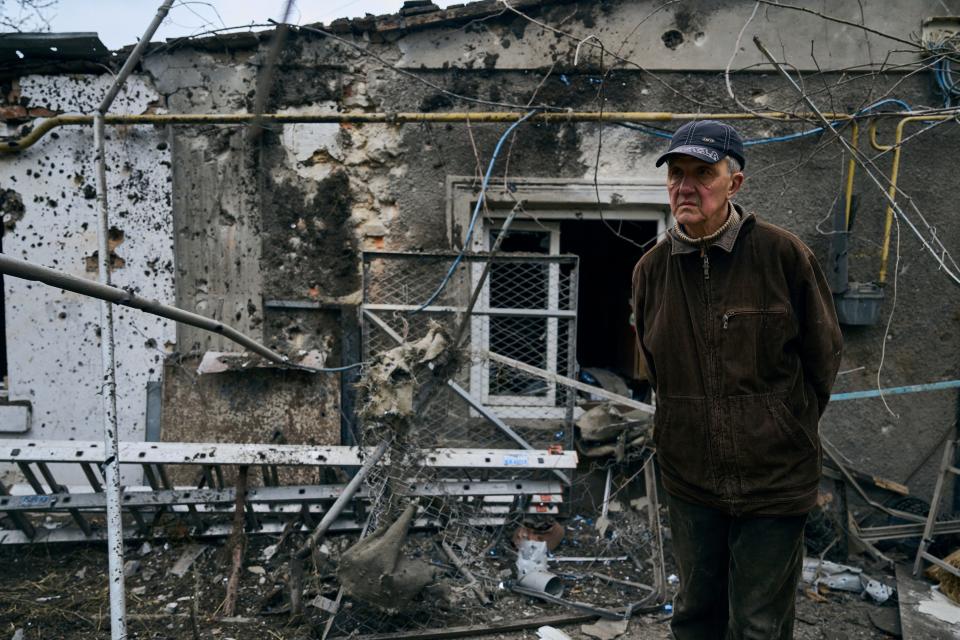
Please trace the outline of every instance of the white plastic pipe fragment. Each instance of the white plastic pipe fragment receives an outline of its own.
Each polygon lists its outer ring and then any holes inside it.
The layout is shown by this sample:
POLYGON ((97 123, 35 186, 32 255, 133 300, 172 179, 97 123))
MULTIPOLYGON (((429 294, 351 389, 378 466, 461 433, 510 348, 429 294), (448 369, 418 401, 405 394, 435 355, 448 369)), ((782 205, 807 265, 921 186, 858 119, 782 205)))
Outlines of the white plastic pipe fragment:
POLYGON ((891 597, 895 589, 877 580, 872 579, 865 575, 861 568, 851 566, 813 558, 804 558, 802 576, 803 582, 815 587, 822 585, 832 589, 865 594, 878 603, 883 603, 891 597))

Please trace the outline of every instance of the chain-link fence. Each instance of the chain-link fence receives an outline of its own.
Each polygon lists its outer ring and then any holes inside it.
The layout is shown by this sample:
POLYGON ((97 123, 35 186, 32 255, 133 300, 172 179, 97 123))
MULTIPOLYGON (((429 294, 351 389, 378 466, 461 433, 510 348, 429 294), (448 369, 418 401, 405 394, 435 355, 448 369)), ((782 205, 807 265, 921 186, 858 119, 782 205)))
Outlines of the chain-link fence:
POLYGON ((462 328, 465 340, 461 366, 452 377, 453 384, 440 391, 412 425, 421 446, 518 448, 518 442, 490 419, 493 414, 533 448, 545 449, 553 445, 572 448, 575 396, 563 386, 541 374, 522 371, 491 359, 489 353, 501 355, 544 373, 570 377, 575 375, 577 257, 534 254, 467 255, 457 264, 457 254, 366 253, 364 257, 363 313, 362 327, 364 359, 396 346, 398 337, 411 342, 426 334, 432 320, 441 324, 452 336, 462 328), (482 288, 468 317, 469 302, 483 280, 482 288), (445 283, 442 291, 427 307, 420 308, 445 283), (480 403, 490 415, 476 408, 480 403))

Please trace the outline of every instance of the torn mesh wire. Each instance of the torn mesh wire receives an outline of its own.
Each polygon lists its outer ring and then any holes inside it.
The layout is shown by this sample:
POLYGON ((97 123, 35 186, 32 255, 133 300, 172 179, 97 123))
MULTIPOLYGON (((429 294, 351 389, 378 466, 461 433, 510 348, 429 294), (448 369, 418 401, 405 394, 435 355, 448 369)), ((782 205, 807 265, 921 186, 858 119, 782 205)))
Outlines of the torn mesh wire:
MULTIPOLYGON (((520 605, 525 616, 558 612, 556 607, 506 591, 502 584, 514 575, 515 558, 510 538, 520 525, 568 515, 570 490, 564 480, 575 481, 572 468, 563 470, 563 479, 554 472, 512 468, 441 468, 424 466, 419 458, 424 448, 523 449, 517 438, 541 453, 555 446, 573 450, 573 422, 583 411, 577 406, 578 392, 565 382, 575 376, 577 257, 530 254, 469 255, 452 272, 443 291, 427 308, 418 311, 449 273, 457 254, 367 253, 364 257, 362 338, 365 361, 398 345, 398 339, 412 343, 427 334, 431 322, 438 322, 454 338, 463 322, 465 345, 452 380, 460 389, 441 384, 410 424, 408 433, 398 434, 391 446, 389 463, 378 465, 367 479, 370 500, 371 531, 390 524, 428 483, 453 480, 465 490, 477 483, 500 481, 508 487, 501 495, 444 495, 419 499, 417 515, 404 552, 409 557, 421 557, 436 565, 451 588, 452 603, 426 598, 393 615, 349 598, 335 615, 331 635, 369 634, 486 623, 517 617, 520 605), (449 546, 493 600, 480 607, 474 592, 441 547, 449 546), (524 489, 525 480, 549 483, 550 491, 532 494, 524 489), (475 290, 480 291, 472 314, 465 314, 475 290), (486 282, 478 290, 486 263, 490 262, 486 282), (495 356, 529 367, 519 369, 495 356)), ((653 584, 646 558, 650 551, 650 530, 640 513, 612 514, 622 532, 600 537, 593 522, 578 516, 566 522, 571 545, 589 554, 623 553, 629 545, 631 560, 616 570, 638 584, 653 584)), ((592 575, 594 566, 577 567, 577 579, 599 597, 598 606, 615 607, 642 598, 636 587, 613 586, 592 575)), ((618 463, 641 469, 645 459, 618 463)))

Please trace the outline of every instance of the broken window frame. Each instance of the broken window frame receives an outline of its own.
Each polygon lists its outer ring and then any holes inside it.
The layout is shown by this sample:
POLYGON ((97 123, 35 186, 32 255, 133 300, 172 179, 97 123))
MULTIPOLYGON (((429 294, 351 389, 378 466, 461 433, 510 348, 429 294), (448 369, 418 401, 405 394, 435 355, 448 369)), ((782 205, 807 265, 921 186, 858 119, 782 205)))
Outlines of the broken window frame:
MULTIPOLYGON (((545 385, 546 393, 539 395, 498 394, 491 391, 490 369, 498 365, 485 361, 472 364, 470 379, 471 395, 481 398, 483 404, 497 408, 497 414, 504 418, 521 417, 528 414, 524 410, 530 407, 542 407, 543 417, 561 419, 566 416, 566 408, 557 404, 556 383, 544 380, 537 381, 545 385)), ((483 314, 471 318, 472 348, 485 352, 490 350, 491 324, 505 318, 483 314)), ((546 353, 544 363, 529 363, 552 372, 557 370, 559 326, 557 317, 546 317, 546 353)), ((513 222, 509 230, 549 233, 549 249, 545 255, 559 256, 559 225, 528 222, 513 222)), ((559 312, 560 269, 558 263, 547 264, 546 305, 542 310, 549 312, 559 312)), ((489 251, 491 247, 491 233, 500 229, 503 223, 489 220, 477 227, 479 232, 474 237, 474 251, 489 251)), ((496 312, 503 309, 491 306, 491 277, 485 281, 478 304, 478 311, 496 312)), ((476 263, 471 266, 471 278, 473 288, 479 283, 483 268, 482 264, 476 263)), ((501 353, 506 356, 517 358, 517 353, 501 353)), ((540 318, 527 318, 534 321, 540 318)))
MULTIPOLYGON (((511 177, 508 184, 490 186, 485 195, 487 217, 479 218, 469 250, 482 251, 488 246, 485 240, 492 224, 497 226, 520 201, 526 211, 535 211, 536 225, 555 223, 559 229, 559 221, 574 219, 616 221, 623 220, 656 222, 658 239, 672 223, 667 189, 661 176, 631 180, 618 179, 594 181, 590 179, 511 177)), ((464 234, 477 200, 478 187, 476 178, 467 176, 448 176, 446 181, 448 238, 452 247, 463 247, 465 242, 464 234)), ((497 415, 503 418, 528 417, 530 408, 536 405, 544 419, 564 419, 566 408, 527 404, 495 405, 497 415)), ((477 398, 486 386, 475 382, 487 367, 471 366, 470 392, 477 398)), ((471 332, 476 335, 480 328, 476 318, 471 323, 471 332)), ((574 376, 578 365, 574 363, 567 375, 574 376)), ((510 227, 514 228, 523 221, 517 220, 510 227)))

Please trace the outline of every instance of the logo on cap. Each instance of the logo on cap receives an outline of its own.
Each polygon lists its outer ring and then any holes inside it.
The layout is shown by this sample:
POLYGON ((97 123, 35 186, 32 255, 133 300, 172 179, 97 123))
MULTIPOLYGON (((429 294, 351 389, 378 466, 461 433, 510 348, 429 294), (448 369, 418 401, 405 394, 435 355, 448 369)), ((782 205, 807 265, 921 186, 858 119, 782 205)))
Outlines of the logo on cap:
POLYGON ((720 156, 718 152, 710 148, 694 145, 685 145, 676 149, 677 152, 698 154, 715 162, 720 161, 720 156))

